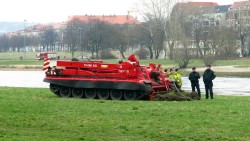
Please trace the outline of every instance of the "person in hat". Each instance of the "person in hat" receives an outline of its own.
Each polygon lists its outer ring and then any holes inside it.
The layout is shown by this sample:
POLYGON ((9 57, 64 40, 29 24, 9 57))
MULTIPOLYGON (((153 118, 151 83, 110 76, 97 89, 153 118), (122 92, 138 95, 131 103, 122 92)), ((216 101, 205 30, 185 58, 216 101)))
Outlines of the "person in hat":
POLYGON ((170 69, 170 73, 169 76, 168 76, 170 81, 173 82, 175 81, 175 76, 174 78, 175 73, 173 69, 170 69))
POLYGON ((170 71, 169 78, 170 82, 174 83, 178 89, 181 89, 182 83, 181 76, 178 72, 178 69, 175 69, 175 72, 174 69, 170 69, 170 71))
POLYGON ((175 71, 175 77, 174 77, 178 86, 180 86, 177 88, 181 88, 182 84, 181 74, 180 74, 178 70, 180 69, 176 68, 175 71))
POLYGON ((207 68, 204 72, 203 77, 203 81, 205 85, 206 99, 210 98, 209 97, 209 94, 207 93, 210 93, 210 97, 211 99, 215 98, 213 96, 213 84, 212 79, 213 81, 216 77, 217 76, 213 73, 215 72, 211 70, 211 65, 207 65, 207 68))
POLYGON ((200 74, 197 72, 196 73, 196 68, 194 67, 193 66, 192 71, 189 75, 189 79, 191 83, 192 91, 193 92, 195 92, 195 87, 197 90, 198 96, 201 98, 200 86, 199 85, 200 74))
POLYGON ((168 68, 164 69, 164 74, 165 78, 169 78, 168 69, 166 69, 168 68))

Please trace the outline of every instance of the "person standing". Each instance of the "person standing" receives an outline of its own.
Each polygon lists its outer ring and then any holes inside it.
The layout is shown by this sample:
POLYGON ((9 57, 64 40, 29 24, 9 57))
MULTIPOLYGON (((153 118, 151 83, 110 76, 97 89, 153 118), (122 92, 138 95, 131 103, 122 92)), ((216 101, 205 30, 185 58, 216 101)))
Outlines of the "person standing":
POLYGON ((181 75, 177 72, 176 72, 172 69, 170 69, 169 79, 171 83, 172 82, 178 89, 181 89, 182 83, 181 79, 181 75))
POLYGON ((174 89, 179 88, 178 84, 176 82, 175 77, 175 73, 173 69, 170 69, 170 73, 168 79, 169 80, 171 85, 171 89, 174 89))
POLYGON ((174 77, 176 81, 176 82, 180 89, 181 89, 182 85, 182 82, 181 75, 178 70, 180 69, 177 69, 179 68, 175 69, 175 73, 174 77))
POLYGON ((210 97, 212 100, 213 98, 213 84, 212 80, 214 80, 216 76, 214 73, 215 72, 211 70, 211 65, 208 65, 206 70, 204 72, 203 77, 203 81, 205 85, 206 99, 207 99, 209 98, 209 94, 207 93, 210 93, 210 97))
POLYGON ((192 91, 193 92, 195 92, 195 87, 197 90, 197 92, 200 99, 201 97, 200 87, 199 84, 200 75, 197 71, 196 73, 196 68, 194 67, 193 66, 192 71, 189 75, 189 79, 191 83, 192 91))
POLYGON ((169 78, 168 69, 164 69, 164 76, 165 78, 169 78))

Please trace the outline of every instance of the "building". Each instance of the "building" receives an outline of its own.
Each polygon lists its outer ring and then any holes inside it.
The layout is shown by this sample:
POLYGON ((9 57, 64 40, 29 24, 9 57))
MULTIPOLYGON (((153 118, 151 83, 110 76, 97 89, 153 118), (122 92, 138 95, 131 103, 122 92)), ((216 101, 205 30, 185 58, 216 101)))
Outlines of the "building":
POLYGON ((215 13, 215 18, 217 22, 218 20, 217 25, 222 26, 220 25, 225 26, 227 25, 226 20, 226 16, 228 11, 231 6, 232 5, 219 5, 221 6, 216 6, 215 9, 216 10, 215 13))
POLYGON ((204 31, 204 36, 212 35, 214 33, 215 29, 224 24, 225 22, 226 12, 225 8, 230 6, 219 6, 218 3, 212 2, 189 2, 185 3, 177 3, 174 8, 174 12, 172 19, 175 16, 183 18, 181 20, 185 22, 185 25, 190 27, 186 29, 187 33, 186 31, 187 36, 191 38, 195 38, 196 30, 200 30, 204 31))
POLYGON ((184 12, 188 15, 189 20, 195 20, 203 23, 201 24, 206 27, 216 27, 223 26, 227 25, 226 20, 226 16, 228 11, 231 6, 232 5, 218 5, 217 3, 211 2, 190 2, 186 3, 177 3, 176 8, 177 6, 177 10, 184 12))
POLYGON ((227 20, 227 24, 230 26, 234 26, 240 22, 242 23, 240 24, 250 25, 250 1, 242 1, 240 2, 234 2, 232 6, 229 9, 227 13, 226 20, 227 20))
POLYGON ((77 19, 85 23, 87 23, 91 21, 92 20, 100 20, 100 21, 108 23, 114 25, 126 25, 131 24, 129 25, 136 24, 140 24, 140 22, 136 19, 138 18, 135 18, 130 15, 101 15, 102 16, 98 15, 85 15, 83 16, 73 16, 69 17, 68 22, 72 20, 77 19))

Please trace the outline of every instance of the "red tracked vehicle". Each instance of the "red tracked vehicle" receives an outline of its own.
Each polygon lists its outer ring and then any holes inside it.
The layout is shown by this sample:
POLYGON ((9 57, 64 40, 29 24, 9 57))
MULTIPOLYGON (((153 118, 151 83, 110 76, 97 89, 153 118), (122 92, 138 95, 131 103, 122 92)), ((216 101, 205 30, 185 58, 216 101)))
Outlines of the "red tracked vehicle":
POLYGON ((45 59, 44 65, 44 69, 46 76, 44 82, 50 83, 50 90, 58 96, 61 97, 67 97, 84 98, 92 99, 96 98, 101 99, 123 100, 152 99, 152 96, 158 93, 165 93, 170 90, 170 85, 169 81, 165 80, 164 74, 161 69, 161 65, 156 66, 156 65, 152 63, 147 66, 141 66, 133 53, 128 59, 128 62, 120 62, 116 64, 108 64, 101 61, 92 61, 88 60, 82 61, 64 61, 60 60, 56 61, 52 61, 45 59))

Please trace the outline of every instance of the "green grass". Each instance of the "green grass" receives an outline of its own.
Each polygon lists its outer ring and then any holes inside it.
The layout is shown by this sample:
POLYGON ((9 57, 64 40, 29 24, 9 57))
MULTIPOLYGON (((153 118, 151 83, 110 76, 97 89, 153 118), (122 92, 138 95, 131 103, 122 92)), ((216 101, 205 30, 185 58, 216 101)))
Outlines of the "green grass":
POLYGON ((6 87, 0 87, 0 140, 8 141, 17 140, 21 141, 34 140, 85 140, 89 141, 93 140, 139 140, 144 141, 159 140, 157 141, 166 140, 174 141, 179 140, 219 140, 250 140, 250 109, 250 97, 215 96, 215 100, 203 100, 199 101, 187 102, 159 102, 137 101, 104 101, 100 100, 68 99, 59 98, 55 96, 47 89, 10 88, 6 87))
MULTIPOLYGON (((17 53, 3 52, 5 53, 0 53, 0 65, 10 64, 17 65, 15 64, 28 65, 38 65, 40 64, 39 61, 35 60, 35 57, 38 52, 28 52, 24 53, 24 52, 17 53), (20 55, 21 56, 23 56, 24 60, 22 61, 19 60, 20 55)), ((217 60, 213 65, 217 66, 221 66, 238 65, 243 67, 245 66, 249 66, 249 58, 244 58, 242 59, 222 60, 217 60)), ((150 63, 162 64, 163 67, 178 67, 178 65, 175 61, 171 60, 167 60, 159 59, 160 60, 153 59, 151 59, 146 60, 140 60, 140 62, 142 65, 146 65, 150 63)), ((192 66, 200 67, 204 67, 204 64, 202 60, 191 60, 189 65, 187 66, 190 67, 194 67, 192 66)), ((67 59, 71 59, 71 53, 69 52, 57 52, 57 55, 61 57, 62 59, 65 55, 67 59)), ((106 59, 108 60, 104 60, 104 62, 111 63, 117 63, 117 59, 106 59)), ((82 54, 81 52, 77 52, 76 51, 75 56, 79 56, 82 54)), ((90 56, 90 54, 88 52, 84 52, 83 55, 86 56, 90 56)))
POLYGON ((35 60, 0 60, 0 66, 5 66, 20 65, 43 65, 43 61, 35 60))
MULTIPOLYGON (((0 60, 20 60, 20 56, 22 56, 24 60, 35 60, 36 58, 36 54, 40 52, 13 52, 15 53, 9 52, 0 52, 0 60)), ((57 52, 57 55, 61 57, 71 58, 71 52, 57 52)), ((83 53, 79 52, 75 52, 75 56, 79 56, 83 53)), ((83 55, 86 56, 90 56, 88 52, 84 52, 83 55)))

